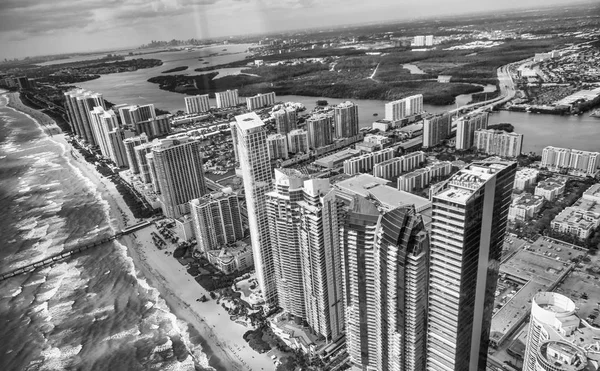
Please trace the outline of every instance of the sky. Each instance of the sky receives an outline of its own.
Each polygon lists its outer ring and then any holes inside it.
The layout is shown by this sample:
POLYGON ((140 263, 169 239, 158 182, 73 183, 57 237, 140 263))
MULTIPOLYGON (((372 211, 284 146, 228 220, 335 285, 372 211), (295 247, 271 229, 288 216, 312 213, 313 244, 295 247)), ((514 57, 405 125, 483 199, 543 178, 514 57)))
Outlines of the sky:
POLYGON ((334 26, 346 24, 407 19, 417 17, 446 15, 484 11, 544 7, 554 4, 565 4, 565 0, 334 0, 0 0, 0 59, 9 58, 134 47, 156 40, 208 38, 237 35, 274 32, 297 29, 334 26))

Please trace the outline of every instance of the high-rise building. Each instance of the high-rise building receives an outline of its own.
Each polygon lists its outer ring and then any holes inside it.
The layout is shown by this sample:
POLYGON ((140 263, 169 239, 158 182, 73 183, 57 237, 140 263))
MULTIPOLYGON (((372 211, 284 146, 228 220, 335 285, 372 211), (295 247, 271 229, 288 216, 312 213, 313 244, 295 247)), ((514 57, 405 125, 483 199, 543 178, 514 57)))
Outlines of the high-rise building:
POLYGON ((288 132, 288 151, 295 154, 300 153, 309 153, 308 131, 301 129, 296 129, 288 132))
POLYGON ((265 107, 274 105, 276 96, 274 92, 263 94, 258 94, 254 96, 246 98, 247 110, 254 110, 265 107))
POLYGON ((304 182, 303 189, 303 199, 298 202, 300 209, 300 249, 302 274, 303 278, 306 321, 313 331, 328 340, 335 340, 344 333, 343 295, 342 286, 342 266, 339 241, 339 229, 340 225, 339 210, 341 205, 331 187, 328 179, 309 179, 304 182))
POLYGON ((140 170, 138 164, 134 150, 135 147, 144 143, 148 143, 148 139, 147 134, 143 133, 141 135, 124 139, 123 142, 125 149, 127 159, 127 163, 130 169, 133 174, 139 174, 140 170))
POLYGON ((358 106, 352 102, 348 101, 341 103, 334 107, 334 132, 335 138, 348 138, 359 134, 359 125, 358 106))
POLYGON ((459 119, 457 122, 456 131, 456 150, 466 150, 471 148, 474 144, 474 134, 476 130, 483 129, 487 129, 488 124, 488 120, 489 112, 482 112, 477 114, 459 119))
POLYGON ((112 161, 119 167, 123 167, 127 165, 127 158, 123 142, 124 136, 123 130, 120 127, 117 115, 111 110, 106 110, 100 106, 96 106, 90 113, 90 123, 100 151, 104 157, 108 158, 112 161))
POLYGON ((600 152, 595 152, 583 151, 572 149, 568 149, 548 146, 543 149, 541 167, 545 167, 553 171, 563 169, 571 170, 587 174, 592 176, 596 174, 600 165, 600 152))
POLYGON ((423 147, 427 148, 436 146, 449 137, 451 133, 452 123, 452 115, 448 112, 445 113, 425 118, 423 122, 423 147))
POLYGON ((342 257, 346 344, 351 363, 358 370, 425 370, 425 334, 427 302, 428 239, 422 218, 412 206, 397 207, 390 210, 383 207, 374 200, 355 194, 348 209, 340 231, 340 245, 342 257))
POLYGON ((425 36, 421 35, 418 35, 413 37, 413 42, 412 40, 411 46, 425 46, 425 36))
POLYGON ((91 123, 91 118, 90 113, 94 108, 98 106, 104 109, 106 108, 102 94, 93 92, 79 88, 64 93, 65 99, 65 103, 71 127, 77 136, 93 146, 98 144, 94 136, 94 132, 91 123))
POLYGON ((206 188, 202 163, 201 142, 184 134, 178 134, 155 142, 152 148, 153 166, 155 170, 155 177, 159 186, 157 191, 164 215, 171 218, 177 218, 189 212, 189 201, 198 198, 206 193, 206 188))
POLYGON ((288 150, 287 137, 282 134, 272 134, 267 137, 267 143, 269 155, 269 159, 288 159, 288 150))
POLYGON ((209 112, 210 108, 209 94, 205 94, 201 95, 189 96, 184 98, 185 101, 186 111, 188 114, 209 112))
POLYGON ((272 251, 269 236, 269 228, 266 207, 266 193, 271 190, 272 176, 267 144, 267 131, 264 123, 255 112, 235 116, 236 121, 232 128, 234 130, 237 143, 239 160, 244 184, 248 218, 254 261, 258 282, 266 302, 273 305, 277 304, 277 290, 275 278, 275 270, 272 251))
POLYGON ((287 134, 293 130, 297 129, 297 113, 295 108, 289 107, 285 107, 280 109, 273 112, 273 116, 275 120, 275 124, 277 133, 282 134, 287 134))
POLYGON ((433 197, 433 220, 431 228, 431 236, 427 333, 427 371, 472 371, 485 370, 496 287, 516 167, 516 163, 496 160, 476 162, 461 170, 450 178, 443 190, 433 197))
POLYGON ((432 35, 426 35, 425 38, 425 46, 433 46, 434 40, 434 36, 432 35))
POLYGON ((598 329, 589 325, 581 326, 581 321, 577 314, 577 308, 574 302, 562 294, 551 292, 538 292, 531 301, 531 313, 522 370, 527 371, 570 371, 597 370, 599 360, 598 329))
POLYGON ((217 108, 225 108, 238 106, 239 102, 238 89, 229 90, 222 92, 217 92, 215 93, 217 108))
POLYGON ((397 121, 407 117, 422 113, 423 111, 423 94, 418 94, 394 101, 385 104, 385 119, 391 121, 397 121))
POLYGON ((154 143, 150 142, 146 142, 134 147, 133 151, 134 153, 141 180, 145 183, 148 184, 152 183, 152 179, 150 163, 149 163, 147 155, 151 153, 154 143))
POLYGON ((314 115, 307 119, 307 126, 309 145, 310 148, 315 149, 329 145, 333 142, 333 116, 322 113, 314 115))
POLYGON ((306 177, 297 170, 281 168, 283 169, 275 169, 274 190, 266 194, 266 205, 268 218, 269 232, 277 285, 277 293, 279 306, 287 313, 292 315, 301 322, 305 319, 304 290, 301 263, 300 238, 300 208, 298 204, 303 198, 303 184, 306 177))
POLYGON ((151 139, 167 135, 171 132, 171 126, 169 120, 169 115, 161 115, 156 117, 145 120, 135 122, 134 126, 136 134, 140 136, 143 132, 151 139))
POLYGON ((474 136, 474 146, 480 151, 490 155, 495 155, 506 158, 515 158, 521 154, 523 141, 523 134, 509 133, 501 130, 485 129, 480 129, 475 131, 474 136))
POLYGON ((205 254, 209 251, 220 249, 227 244, 232 243, 243 238, 243 227, 239 205, 238 194, 232 191, 231 188, 226 188, 220 191, 213 192, 202 197, 190 201, 190 210, 194 226, 194 231, 197 242, 197 246, 199 251, 205 254))
POLYGON ((154 104, 148 104, 144 105, 132 105, 119 107, 118 111, 123 125, 129 128, 134 128, 138 122, 145 121, 156 118, 156 114, 154 104))

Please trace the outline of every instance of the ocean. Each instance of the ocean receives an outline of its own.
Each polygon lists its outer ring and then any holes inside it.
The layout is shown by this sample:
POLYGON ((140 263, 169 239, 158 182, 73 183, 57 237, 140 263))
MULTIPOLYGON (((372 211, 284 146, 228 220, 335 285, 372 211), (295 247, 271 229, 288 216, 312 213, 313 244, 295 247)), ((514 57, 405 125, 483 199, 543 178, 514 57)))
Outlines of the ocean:
MULTIPOLYGON (((187 324, 177 319, 156 290, 137 273, 125 246, 115 241, 90 250, 67 261, 27 274, 0 281, 0 370, 198 370, 208 366, 207 358, 196 341, 191 341, 187 324)), ((0 247, 0 272, 5 272, 77 244, 95 240, 111 234, 115 229, 108 212, 108 205, 94 184, 73 165, 70 148, 47 135, 33 119, 6 106, 7 98, 0 95, 0 247)))

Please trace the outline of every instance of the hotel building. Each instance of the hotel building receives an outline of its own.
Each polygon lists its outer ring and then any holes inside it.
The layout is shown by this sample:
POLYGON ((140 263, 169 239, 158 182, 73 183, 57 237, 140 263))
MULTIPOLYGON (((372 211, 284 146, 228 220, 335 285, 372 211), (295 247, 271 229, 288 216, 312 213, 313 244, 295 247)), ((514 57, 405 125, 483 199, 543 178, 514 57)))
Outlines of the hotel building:
POLYGON ((127 166, 127 157, 124 144, 123 145, 124 133, 119 123, 117 115, 111 110, 106 110, 100 106, 96 106, 90 113, 90 123, 93 130, 94 137, 102 155, 110 160, 118 167, 123 167, 127 166))
POLYGON ((523 168, 518 170, 516 174, 515 179, 514 188, 518 190, 524 190, 528 187, 534 186, 536 184, 538 175, 539 175, 539 171, 534 169, 528 168, 523 168))
POLYGON ((418 169, 412 172, 399 176, 397 182, 398 190, 409 192, 413 192, 424 188, 437 179, 449 175, 452 170, 452 166, 451 162, 440 162, 422 169, 418 169))
POLYGON ((433 197, 433 219, 431 231, 427 333, 427 371, 476 371, 485 369, 496 286, 512 191, 517 164, 513 162, 493 161, 482 161, 473 163, 452 176, 442 191, 433 197))

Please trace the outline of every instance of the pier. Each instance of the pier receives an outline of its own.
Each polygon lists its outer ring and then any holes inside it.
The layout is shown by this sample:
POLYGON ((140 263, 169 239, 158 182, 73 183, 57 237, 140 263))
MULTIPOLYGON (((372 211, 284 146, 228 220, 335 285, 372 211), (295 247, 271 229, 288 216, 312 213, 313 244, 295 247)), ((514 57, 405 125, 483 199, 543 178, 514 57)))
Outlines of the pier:
POLYGON ((154 221, 145 221, 129 227, 120 232, 105 238, 70 248, 58 253, 45 257, 45 258, 2 274, 0 274, 0 281, 23 274, 32 272, 39 268, 50 266, 59 262, 63 261, 87 250, 97 247, 126 235, 144 228, 154 223, 154 221))

